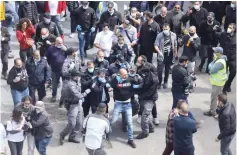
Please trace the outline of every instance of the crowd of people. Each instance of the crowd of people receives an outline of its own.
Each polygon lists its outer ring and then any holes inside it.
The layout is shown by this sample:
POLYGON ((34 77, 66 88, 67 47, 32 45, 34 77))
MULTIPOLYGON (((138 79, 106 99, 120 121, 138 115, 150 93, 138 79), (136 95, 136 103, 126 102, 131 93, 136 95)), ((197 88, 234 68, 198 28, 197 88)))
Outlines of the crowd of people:
POLYGON ((60 132, 59 139, 60 145, 64 145, 64 141, 67 135, 70 143, 80 143, 80 137, 84 139, 86 149, 90 155, 107 155, 102 144, 106 141, 111 146, 110 136, 112 131, 111 127, 119 118, 122 113, 122 120, 121 129, 128 134, 127 144, 133 148, 137 148, 133 136, 133 116, 138 115, 137 121, 141 126, 141 131, 135 139, 143 139, 155 132, 155 126, 159 125, 158 111, 156 105, 159 89, 168 89, 168 81, 171 74, 173 103, 168 119, 166 130, 166 147, 162 155, 169 155, 174 151, 174 155, 194 155, 195 148, 193 143, 192 136, 203 123, 194 117, 188 106, 188 95, 194 91, 197 72, 205 72, 209 74, 209 80, 212 86, 210 109, 203 114, 207 116, 212 116, 219 121, 220 133, 215 140, 221 142, 221 155, 232 155, 229 147, 236 131, 236 114, 234 105, 227 100, 227 93, 231 91, 231 86, 236 74, 236 2, 206 2, 194 1, 187 11, 183 13, 183 2, 170 1, 164 2, 131 1, 127 10, 120 14, 116 3, 111 1, 80 1, 39 1, 11 2, 5 1, 5 20, 1 21, 1 44, 2 78, 6 80, 10 87, 14 108, 10 120, 0 125, 1 133, 0 152, 5 154, 3 138, 7 137, 9 147, 12 155, 22 155, 23 141, 27 138, 28 148, 28 155, 33 155, 35 146, 40 155, 46 155, 46 149, 53 135, 53 129, 50 119, 43 102, 48 88, 52 90, 51 102, 58 102, 60 108, 66 107, 68 119, 66 127, 60 132), (66 15, 66 8, 70 12, 71 39, 77 34, 79 42, 78 49, 67 46, 64 41, 64 30, 62 22, 66 15), (11 34, 15 31, 19 46, 19 58, 14 58, 14 65, 8 72, 8 59, 11 52, 11 34), (94 46, 97 50, 95 58, 88 60, 87 51, 94 46), (202 63, 197 67, 196 60, 199 55, 202 63), (109 108, 109 102, 114 102, 113 109, 109 108), (157 56, 157 64, 155 67, 154 52, 157 56), (61 87, 61 95, 58 95, 58 87, 61 87), (108 110, 112 110, 111 117, 108 110))

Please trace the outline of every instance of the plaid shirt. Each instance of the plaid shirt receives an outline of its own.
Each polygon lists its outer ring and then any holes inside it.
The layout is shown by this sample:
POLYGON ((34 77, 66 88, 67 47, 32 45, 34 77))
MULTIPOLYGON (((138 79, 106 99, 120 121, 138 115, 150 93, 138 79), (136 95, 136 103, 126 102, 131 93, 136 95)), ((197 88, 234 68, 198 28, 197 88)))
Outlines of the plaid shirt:
POLYGON ((166 129, 166 143, 173 143, 174 136, 174 132, 173 119, 176 115, 174 114, 173 110, 172 110, 169 115, 166 129))

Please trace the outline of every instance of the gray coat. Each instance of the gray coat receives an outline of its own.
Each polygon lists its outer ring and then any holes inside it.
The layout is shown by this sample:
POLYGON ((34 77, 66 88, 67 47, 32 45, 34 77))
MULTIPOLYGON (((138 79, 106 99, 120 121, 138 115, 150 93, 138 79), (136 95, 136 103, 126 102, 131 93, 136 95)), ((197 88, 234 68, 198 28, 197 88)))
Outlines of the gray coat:
MULTIPOLYGON (((162 32, 158 34, 155 41, 154 45, 157 46, 158 46, 159 50, 163 53, 161 54, 165 53, 163 52, 164 46, 164 36, 163 32, 162 32)), ((177 49, 177 43, 176 34, 172 32, 171 33, 172 47, 173 51, 175 49, 177 49)))
POLYGON ((80 61, 77 56, 75 58, 67 57, 64 61, 62 69, 62 76, 66 78, 70 78, 71 77, 71 73, 70 72, 75 69, 76 70, 80 71, 81 69, 80 61), (75 65, 74 68, 70 69, 70 64, 71 64, 73 63, 75 65))

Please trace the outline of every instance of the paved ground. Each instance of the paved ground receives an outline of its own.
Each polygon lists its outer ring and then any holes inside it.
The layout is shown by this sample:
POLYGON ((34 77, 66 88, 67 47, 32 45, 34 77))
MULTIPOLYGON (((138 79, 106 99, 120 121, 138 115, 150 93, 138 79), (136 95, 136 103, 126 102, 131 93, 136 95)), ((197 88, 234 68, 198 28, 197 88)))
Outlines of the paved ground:
MULTIPOLYGON (((158 99, 157 104, 160 120, 160 126, 155 128, 155 133, 151 134, 147 139, 141 140, 134 140, 138 148, 133 149, 126 145, 127 135, 120 130, 121 121, 118 121, 113 127, 112 139, 113 149, 107 149, 108 154, 116 155, 123 154, 131 154, 142 155, 146 154, 151 155, 161 155, 165 147, 165 132, 167 120, 167 117, 172 105, 172 98, 170 90, 171 84, 171 80, 169 80, 169 89, 165 90, 161 89, 159 92, 159 101, 158 99)), ((215 142, 215 139, 219 133, 218 122, 212 118, 203 116, 203 112, 209 108, 211 87, 208 81, 208 75, 204 74, 198 75, 197 86, 195 92, 189 96, 189 100, 192 112, 197 119, 204 120, 204 123, 194 136, 194 144, 196 149, 195 154, 200 155, 219 155, 220 144, 215 142)), ((59 146, 58 141, 59 132, 64 128, 66 121, 66 111, 58 108, 58 103, 50 103, 51 92, 48 90, 45 101, 47 110, 50 115, 54 130, 54 136, 48 148, 48 154, 53 155, 58 154, 63 155, 67 154, 74 155, 86 155, 87 153, 83 144, 76 145, 67 143, 63 146, 59 146)), ((1 80, 1 117, 1 121, 2 123, 9 119, 13 106, 12 98, 11 96, 9 87, 4 80, 1 80)), ((78 47, 78 42, 76 37, 72 39, 67 36, 70 32, 69 27, 69 22, 67 21, 63 23, 66 36, 65 39, 66 46, 78 47)), ((18 57, 19 48, 18 43, 15 38, 15 34, 12 34, 13 41, 10 43, 15 57, 18 57)), ((236 82, 234 82, 232 86, 232 92, 228 94, 228 97, 231 102, 236 103, 236 82)), ((136 122, 136 117, 134 117, 134 135, 138 134, 140 130, 140 126, 136 122)), ((236 139, 234 139, 230 147, 234 154, 236 154, 236 139)), ((90 60, 95 54, 96 50, 94 48, 88 52, 90 60)), ((13 67, 13 60, 9 60, 9 68, 13 67)), ((25 143, 23 154, 27 154, 27 146, 25 143)), ((123 9, 122 3, 118 3, 118 8, 123 9)), ((113 109, 113 103, 110 103, 110 113, 113 109)), ((197 60, 198 64, 201 61, 197 60)))

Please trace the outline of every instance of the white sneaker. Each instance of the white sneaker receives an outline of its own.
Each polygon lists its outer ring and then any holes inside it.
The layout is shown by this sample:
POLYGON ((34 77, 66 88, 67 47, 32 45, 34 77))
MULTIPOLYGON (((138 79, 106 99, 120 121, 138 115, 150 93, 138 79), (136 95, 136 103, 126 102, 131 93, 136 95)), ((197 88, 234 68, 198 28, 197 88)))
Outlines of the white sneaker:
POLYGON ((159 123, 160 123, 158 118, 153 118, 153 122, 155 125, 159 125, 159 123))
POLYGON ((139 124, 141 124, 141 115, 138 115, 137 122, 139 124))
POLYGON ((70 38, 74 38, 75 34, 73 33, 72 32, 69 36, 70 38))

